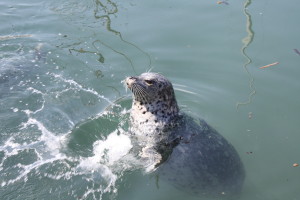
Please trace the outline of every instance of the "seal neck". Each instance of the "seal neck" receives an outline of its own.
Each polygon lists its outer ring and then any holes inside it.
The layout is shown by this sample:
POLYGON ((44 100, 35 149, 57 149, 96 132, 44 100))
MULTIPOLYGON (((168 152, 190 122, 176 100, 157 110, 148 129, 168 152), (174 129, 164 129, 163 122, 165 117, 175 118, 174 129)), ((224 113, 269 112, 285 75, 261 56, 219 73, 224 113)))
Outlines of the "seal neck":
POLYGON ((131 120, 133 131, 137 134, 150 134, 163 131, 165 129, 166 125, 170 125, 174 119, 178 116, 179 110, 175 97, 170 99, 164 99, 164 101, 158 100, 151 102, 143 103, 134 99, 131 112, 131 120))

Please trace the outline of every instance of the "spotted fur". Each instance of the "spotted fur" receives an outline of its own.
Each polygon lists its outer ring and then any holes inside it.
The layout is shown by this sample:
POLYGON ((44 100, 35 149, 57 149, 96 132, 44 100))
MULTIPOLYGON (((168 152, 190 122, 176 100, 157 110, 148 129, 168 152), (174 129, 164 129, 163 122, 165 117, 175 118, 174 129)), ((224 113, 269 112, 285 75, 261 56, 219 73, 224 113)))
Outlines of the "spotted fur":
POLYGON ((139 143, 143 145, 142 151, 144 156, 140 156, 149 159, 155 163, 154 167, 158 166, 157 173, 168 180, 176 187, 203 197, 213 197, 219 199, 232 199, 239 194, 242 188, 245 176, 244 168, 238 154, 232 145, 220 134, 203 120, 195 120, 179 111, 172 85, 166 78, 159 74, 155 73, 144 73, 139 76, 129 77, 125 81, 128 88, 132 91, 134 98, 131 113, 131 117, 132 133, 136 134, 139 139, 139 143))
POLYGON ((154 135, 161 131, 168 125, 173 122, 174 118, 177 116, 179 111, 174 92, 171 82, 161 75, 157 73, 144 73, 139 76, 125 78, 127 79, 125 81, 127 86, 132 92, 134 97, 133 100, 131 115, 132 132, 136 134, 142 135, 143 134, 154 135))

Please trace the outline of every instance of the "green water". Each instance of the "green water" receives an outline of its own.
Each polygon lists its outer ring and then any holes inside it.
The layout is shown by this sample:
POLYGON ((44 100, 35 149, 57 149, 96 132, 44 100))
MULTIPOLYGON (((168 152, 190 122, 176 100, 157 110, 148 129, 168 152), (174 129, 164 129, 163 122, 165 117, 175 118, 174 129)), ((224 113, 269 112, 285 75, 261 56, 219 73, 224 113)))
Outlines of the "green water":
POLYGON ((131 145, 125 135, 130 105, 130 93, 126 92, 121 81, 127 76, 136 75, 149 70, 162 73, 173 82, 178 102, 182 110, 193 116, 203 118, 234 145, 244 163, 247 175, 240 200, 250 200, 299 199, 300 167, 293 167, 294 163, 300 163, 300 105, 300 82, 298 77, 300 73, 300 39, 299 12, 300 6, 298 1, 260 0, 229 1, 219 4, 215 1, 165 1, 159 2, 130 0, 126 2, 93 0, 37 1, 8 0, 0 2, 0 177, 0 199, 139 199, 200 199, 184 192, 134 166, 130 158, 122 159, 131 145), (104 159, 105 148, 115 152, 104 159), (280 63, 263 69, 258 68, 276 62, 280 63))

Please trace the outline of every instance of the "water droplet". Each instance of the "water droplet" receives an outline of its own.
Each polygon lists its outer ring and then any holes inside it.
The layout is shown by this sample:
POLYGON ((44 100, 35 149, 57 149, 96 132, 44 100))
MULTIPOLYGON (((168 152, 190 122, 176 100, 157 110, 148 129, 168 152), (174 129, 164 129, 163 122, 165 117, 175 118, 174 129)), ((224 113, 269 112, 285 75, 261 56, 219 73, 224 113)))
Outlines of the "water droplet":
POLYGON ((17 108, 10 108, 14 111, 12 112, 18 112, 20 110, 17 108))

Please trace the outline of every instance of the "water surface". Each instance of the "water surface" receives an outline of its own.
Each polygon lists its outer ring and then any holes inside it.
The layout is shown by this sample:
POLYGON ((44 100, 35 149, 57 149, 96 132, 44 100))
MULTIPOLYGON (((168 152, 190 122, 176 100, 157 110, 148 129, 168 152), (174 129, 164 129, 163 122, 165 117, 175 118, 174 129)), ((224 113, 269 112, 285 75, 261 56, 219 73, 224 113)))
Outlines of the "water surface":
POLYGON ((13 0, 0 3, 0 108, 0 199, 193 199, 200 199, 195 196, 178 189, 137 167, 131 157, 125 155, 133 145, 126 135, 129 108, 131 104, 130 93, 126 92, 121 81, 127 76, 136 75, 149 70, 162 73, 173 82, 178 102, 182 110, 195 117, 203 118, 233 144, 243 160, 247 175, 241 200, 259 199, 263 200, 286 199, 295 200, 299 198, 300 167, 293 167, 293 163, 300 163, 299 133, 300 105, 300 82, 298 76, 300 72, 300 50, 299 3, 295 0, 288 1, 253 0, 237 1, 229 0, 219 4, 215 1, 170 1, 156 2, 131 0, 126 2, 93 0, 81 1, 75 0, 59 1, 13 0), (258 68, 276 62, 280 63, 263 69, 258 68))

